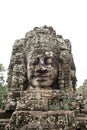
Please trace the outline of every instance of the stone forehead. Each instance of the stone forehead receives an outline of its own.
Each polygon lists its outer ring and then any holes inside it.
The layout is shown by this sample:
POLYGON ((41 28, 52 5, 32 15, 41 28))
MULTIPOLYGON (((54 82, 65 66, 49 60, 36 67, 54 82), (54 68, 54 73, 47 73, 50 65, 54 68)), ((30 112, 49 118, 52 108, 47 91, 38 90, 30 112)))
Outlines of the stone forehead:
POLYGON ((52 27, 47 27, 46 26, 42 27, 38 28, 38 27, 33 29, 32 31, 28 32, 25 36, 26 40, 27 38, 26 45, 26 50, 29 51, 33 49, 33 48, 37 48, 41 47, 44 48, 45 47, 53 49, 55 51, 59 51, 59 47, 58 42, 56 37, 56 33, 53 29, 52 27))
POLYGON ((49 48, 37 48, 33 49, 30 53, 35 54, 39 54, 52 55, 54 53, 53 50, 52 50, 49 48))
POLYGON ((59 57, 58 53, 54 51, 49 48, 50 49, 46 48, 36 48, 34 49, 33 47, 33 50, 27 53, 27 58, 33 59, 31 58, 33 57, 34 58, 39 56, 40 57, 46 56, 51 57, 56 57, 54 58, 58 57, 57 58, 59 57))

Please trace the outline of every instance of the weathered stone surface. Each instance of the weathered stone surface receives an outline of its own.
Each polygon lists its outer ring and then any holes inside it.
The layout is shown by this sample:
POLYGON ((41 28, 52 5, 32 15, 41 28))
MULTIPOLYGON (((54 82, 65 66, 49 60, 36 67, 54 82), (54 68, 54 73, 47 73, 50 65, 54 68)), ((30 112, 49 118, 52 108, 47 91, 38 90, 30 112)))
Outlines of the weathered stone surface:
POLYGON ((12 111, 12 115, 8 123, 5 128, 7 130, 86 130, 87 128, 87 121, 86 110, 83 104, 83 98, 75 92, 76 78, 76 73, 75 75, 76 70, 73 58, 71 44, 69 40, 62 37, 62 35, 57 35, 55 30, 51 27, 43 26, 45 27, 36 27, 32 30, 27 33, 26 34, 24 39, 16 40, 13 46, 12 54, 9 67, 8 70, 8 84, 9 92, 7 97, 8 97, 6 101, 5 110, 9 112, 10 110, 12 111))
POLYGON ((71 93, 66 93, 65 91, 53 90, 44 90, 36 91, 38 90, 33 90, 32 94, 31 91, 32 90, 25 92, 23 92, 23 96, 17 103, 16 110, 23 110, 27 111, 25 110, 37 111, 41 111, 54 110, 52 111, 57 110, 80 110, 80 103, 78 99, 77 101, 77 96, 75 93, 73 98, 73 94, 72 96, 71 93))
POLYGON ((0 130, 5 130, 5 126, 9 123, 9 119, 11 118, 12 112, 10 112, 12 111, 8 112, 4 110, 0 110, 0 130))
POLYGON ((73 120, 74 114, 73 112, 69 111, 49 111, 45 112, 39 111, 17 111, 13 113, 12 118, 10 121, 9 125, 7 127, 9 130, 9 126, 11 130, 14 130, 12 129, 16 130, 16 129, 20 130, 24 129, 25 130, 33 129, 31 130, 36 129, 36 130, 40 129, 38 130, 45 129, 49 129, 47 130, 53 129, 58 130, 56 129, 61 128, 65 129, 68 128, 69 123, 71 128, 72 126, 71 122, 73 121, 74 124, 75 122, 75 120, 73 120), (11 123, 11 127, 10 125, 11 123))
MULTIPOLYGON (((57 89, 68 89, 72 90, 75 89, 76 78, 75 73, 75 67, 72 54, 71 51, 71 44, 69 40, 65 39, 64 40, 62 36, 56 34, 55 30, 51 27, 44 26, 39 28, 37 27, 32 30, 26 34, 24 39, 16 40, 13 46, 12 56, 11 59, 8 71, 8 85, 9 89, 17 90, 21 90, 21 89, 25 90, 26 88, 30 86, 29 83, 28 73, 27 66, 28 58, 32 56, 31 52, 32 54, 33 52, 33 61, 34 59, 34 58, 38 57, 38 53, 42 53, 44 56, 44 51, 46 51, 46 56, 51 57, 52 57, 53 54, 53 61, 50 58, 50 62, 53 62, 57 65, 58 74, 57 75, 57 84, 55 84, 57 89), (36 51, 33 50, 37 49, 36 50, 36 51)), ((51 69, 52 71, 52 68, 51 69)))

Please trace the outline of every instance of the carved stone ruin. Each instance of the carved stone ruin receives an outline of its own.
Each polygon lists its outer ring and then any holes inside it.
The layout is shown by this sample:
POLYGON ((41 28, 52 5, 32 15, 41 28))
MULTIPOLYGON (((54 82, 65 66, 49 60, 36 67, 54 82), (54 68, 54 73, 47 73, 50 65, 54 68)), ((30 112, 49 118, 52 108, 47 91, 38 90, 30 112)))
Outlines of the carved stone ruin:
POLYGON ((8 93, 7 98, 4 102, 5 106, 4 108, 7 113, 9 113, 9 122, 5 126, 5 130, 87 130, 87 111, 84 106, 83 101, 84 100, 82 96, 77 94, 76 93, 76 70, 73 58, 70 41, 67 39, 63 39, 62 35, 57 35, 54 29, 51 27, 43 26, 45 27, 36 27, 32 30, 27 33, 26 32, 25 38, 18 40, 16 40, 13 46, 13 49, 9 67, 8 70, 8 93))
POLYGON ((85 80, 84 81, 82 86, 82 90, 83 96, 86 100, 87 94, 87 79, 85 80))

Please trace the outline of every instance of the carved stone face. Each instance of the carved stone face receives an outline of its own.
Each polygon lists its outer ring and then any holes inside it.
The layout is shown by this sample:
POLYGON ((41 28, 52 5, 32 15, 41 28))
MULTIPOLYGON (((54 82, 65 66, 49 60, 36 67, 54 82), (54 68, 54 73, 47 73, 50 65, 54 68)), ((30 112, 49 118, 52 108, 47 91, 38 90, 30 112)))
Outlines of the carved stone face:
POLYGON ((53 52, 49 50, 49 52, 47 49, 43 49, 39 48, 40 49, 36 49, 32 51, 28 54, 27 63, 27 74, 29 82, 32 87, 43 89, 51 88, 57 76, 57 71, 58 63, 57 63, 53 52))

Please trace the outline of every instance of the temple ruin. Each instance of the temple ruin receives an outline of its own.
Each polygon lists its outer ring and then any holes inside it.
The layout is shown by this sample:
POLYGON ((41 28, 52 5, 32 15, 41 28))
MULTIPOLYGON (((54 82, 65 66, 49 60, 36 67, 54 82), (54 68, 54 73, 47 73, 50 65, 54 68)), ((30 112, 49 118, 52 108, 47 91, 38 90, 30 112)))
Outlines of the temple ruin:
POLYGON ((8 92, 7 97, 4 101, 4 107, 0 114, 1 116, 0 126, 0 130, 56 130, 87 130, 87 112, 84 101, 84 97, 83 96, 76 93, 76 69, 73 58, 72 51, 72 47, 70 42, 68 39, 64 39, 61 35, 57 35, 55 30, 51 27, 44 26, 42 27, 36 27, 32 30, 27 33, 26 33, 25 37, 19 40, 16 40, 14 44, 13 43, 13 48, 9 66, 8 69, 8 80, 7 78, 8 86, 8 92))

